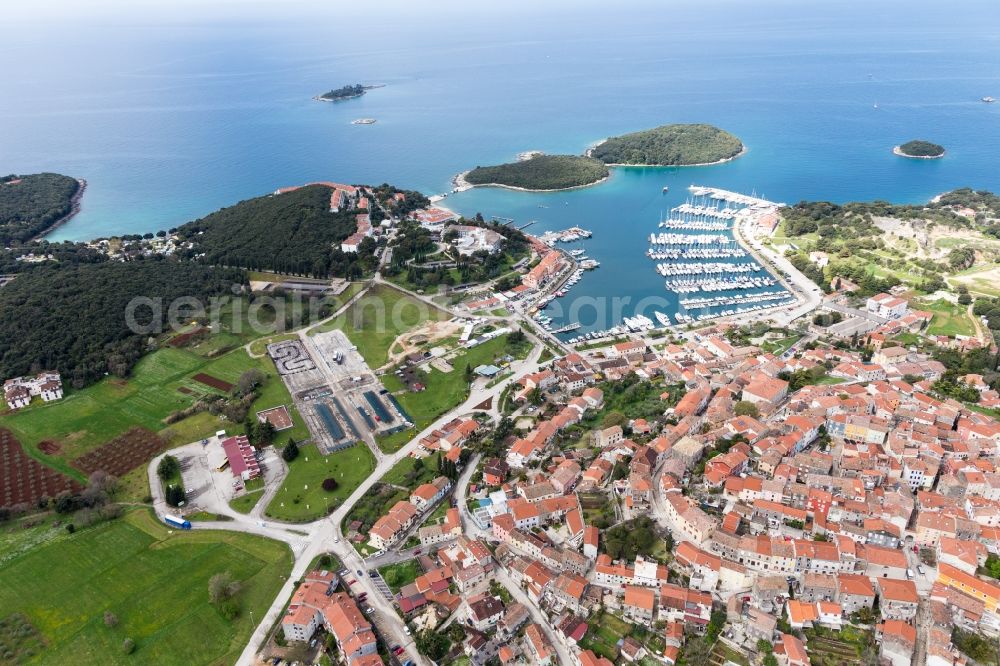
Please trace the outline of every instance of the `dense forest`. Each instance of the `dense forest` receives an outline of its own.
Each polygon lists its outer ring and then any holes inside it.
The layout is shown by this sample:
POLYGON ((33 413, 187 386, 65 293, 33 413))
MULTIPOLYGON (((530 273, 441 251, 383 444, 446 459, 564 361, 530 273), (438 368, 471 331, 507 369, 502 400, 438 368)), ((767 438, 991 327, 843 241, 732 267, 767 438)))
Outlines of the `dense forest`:
POLYGON ((72 211, 73 199, 81 186, 76 179, 55 173, 41 173, 27 176, 10 175, 0 178, 0 246, 9 246, 16 243, 23 243, 44 232, 72 211))
POLYGON ((357 97, 363 95, 366 89, 362 84, 355 84, 353 85, 346 85, 340 88, 329 91, 319 96, 322 100, 335 101, 357 97))
POLYGON ((567 155, 538 155, 530 159, 488 167, 477 167, 465 174, 465 180, 474 185, 487 185, 494 184, 533 190, 550 190, 571 188, 595 183, 607 177, 609 173, 607 166, 598 160, 587 157, 567 155))
POLYGON ((921 140, 912 140, 899 146, 899 152, 905 156, 914 157, 940 157, 945 153, 945 149, 941 145, 921 140))
POLYGON ((607 139, 589 151, 589 155, 607 164, 678 166, 712 163, 735 157, 745 148, 739 138, 725 131, 707 124, 672 124, 607 139))
MULTIPOLYGON (((147 335, 132 332, 126 322, 126 307, 136 296, 162 300, 164 314, 172 300, 184 296, 199 299, 207 306, 210 296, 229 294, 234 283, 245 285, 246 275, 242 270, 213 268, 195 263, 160 259, 126 262, 105 262, 93 264, 49 263, 32 266, 0 290, 0 377, 12 377, 47 369, 60 371, 65 381, 75 387, 82 387, 99 379, 107 373, 125 377, 147 348, 147 335)), ((139 309, 137 319, 150 310, 139 309)), ((148 315, 140 324, 150 323, 148 315)))
POLYGON ((355 211, 329 212, 330 191, 326 186, 314 185, 282 194, 249 199, 182 226, 177 231, 179 237, 192 241, 194 248, 183 252, 184 257, 198 258, 206 263, 324 278, 333 276, 356 279, 373 270, 376 264, 374 240, 366 239, 357 253, 343 253, 339 244, 356 230, 355 211))

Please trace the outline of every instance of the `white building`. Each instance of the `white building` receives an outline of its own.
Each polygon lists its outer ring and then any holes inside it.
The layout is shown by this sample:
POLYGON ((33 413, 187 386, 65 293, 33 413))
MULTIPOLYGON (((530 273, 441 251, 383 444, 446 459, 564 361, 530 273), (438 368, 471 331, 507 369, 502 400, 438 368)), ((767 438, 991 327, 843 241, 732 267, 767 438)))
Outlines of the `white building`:
POLYGON ((40 396, 45 402, 61 399, 63 395, 60 373, 50 372, 44 372, 34 377, 20 377, 7 380, 4 384, 4 393, 5 399, 10 409, 19 409, 28 405, 33 397, 40 396))

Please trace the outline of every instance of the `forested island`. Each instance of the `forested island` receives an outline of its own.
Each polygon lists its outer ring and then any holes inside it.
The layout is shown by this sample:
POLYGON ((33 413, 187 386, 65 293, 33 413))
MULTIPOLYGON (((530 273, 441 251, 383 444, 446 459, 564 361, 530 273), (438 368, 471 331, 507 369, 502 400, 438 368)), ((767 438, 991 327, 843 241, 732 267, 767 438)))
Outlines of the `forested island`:
POLYGON ((372 85, 365 85, 359 83, 351 85, 346 85, 319 95, 313 98, 322 101, 328 101, 335 102, 360 97, 367 91, 382 86, 372 85))
POLYGON ((587 155, 610 165, 689 166, 711 164, 725 161, 739 156, 745 149, 740 139, 725 131, 707 124, 670 124, 651 129, 609 138, 587 151, 587 155))
POLYGON ((945 152, 944 146, 923 140, 913 140, 894 147, 894 154, 905 157, 927 159, 933 159, 942 157, 945 152))
POLYGON ((11 175, 0 178, 0 246, 9 246, 16 243, 23 243, 44 233, 76 212, 84 183, 72 177, 54 173, 40 173, 26 176, 11 175))
POLYGON ((602 181, 608 177, 609 169, 604 163, 591 157, 568 155, 536 155, 526 159, 494 166, 483 167, 479 166, 458 177, 469 185, 478 186, 493 185, 535 191, 558 190, 592 185, 602 181))

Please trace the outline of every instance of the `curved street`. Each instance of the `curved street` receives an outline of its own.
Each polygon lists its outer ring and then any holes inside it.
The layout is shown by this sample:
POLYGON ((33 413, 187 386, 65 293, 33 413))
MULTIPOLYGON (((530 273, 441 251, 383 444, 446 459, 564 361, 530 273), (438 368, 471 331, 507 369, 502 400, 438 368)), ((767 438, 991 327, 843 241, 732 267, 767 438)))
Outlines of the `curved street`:
MULTIPOLYGON (((265 491, 265 496, 249 515, 234 511, 212 483, 201 443, 197 442, 167 451, 153 459, 148 466, 148 474, 155 512, 161 518, 169 512, 156 471, 160 459, 168 453, 181 459, 185 479, 193 478, 197 483, 190 483, 189 495, 196 494, 197 505, 207 511, 227 516, 233 520, 193 523, 193 529, 214 529, 236 531, 271 538, 289 544, 295 562, 290 574, 268 610, 262 616, 236 664, 246 666, 257 663, 256 654, 272 627, 280 618, 296 586, 313 560, 324 553, 332 553, 355 575, 360 591, 369 593, 366 601, 375 611, 371 618, 387 643, 403 645, 407 653, 401 656, 424 666, 429 663, 416 649, 412 638, 392 604, 380 594, 367 574, 368 566, 351 544, 343 537, 341 525, 356 503, 397 463, 415 451, 420 440, 458 415, 470 414, 476 406, 488 399, 496 400, 505 387, 506 381, 487 388, 483 380, 477 380, 465 401, 440 417, 421 431, 414 434, 409 443, 395 453, 381 455, 374 470, 330 516, 305 524, 288 524, 260 518, 267 502, 276 491, 265 491), (365 575, 356 576, 358 569, 365 575)), ((527 358, 510 364, 515 377, 537 370, 544 347, 528 328, 526 333, 535 345, 527 358)), ((465 476, 466 486, 471 472, 467 471, 465 476)), ((528 604, 533 614, 540 611, 528 604)), ((279 479, 269 485, 281 486, 279 479)), ((351 302, 338 309, 340 314, 351 302)), ((276 461, 281 459, 271 450, 276 461)), ((553 647, 562 648, 553 640, 553 647)))

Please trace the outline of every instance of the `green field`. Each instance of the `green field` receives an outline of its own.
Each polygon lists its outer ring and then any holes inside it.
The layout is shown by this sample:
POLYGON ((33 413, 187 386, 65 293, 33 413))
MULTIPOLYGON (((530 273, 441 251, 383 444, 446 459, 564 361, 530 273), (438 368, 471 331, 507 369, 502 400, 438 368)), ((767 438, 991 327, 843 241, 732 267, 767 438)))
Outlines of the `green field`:
POLYGON ((446 373, 428 366, 420 373, 426 388, 419 392, 408 392, 396 375, 388 373, 382 378, 386 388, 393 393, 414 422, 415 428, 377 439, 379 446, 384 452, 394 452, 406 444, 415 433, 421 431, 446 412, 454 408, 466 400, 469 394, 469 386, 464 376, 466 366, 476 367, 480 365, 493 363, 506 354, 523 358, 528 354, 522 345, 515 348, 508 344, 508 336, 501 336, 464 352, 448 362, 453 366, 452 372, 446 373))
POLYGON ((172 444, 186 443, 209 435, 222 428, 237 434, 244 427, 204 412, 168 426, 163 420, 172 412, 186 408, 193 404, 197 396, 221 392, 190 379, 194 374, 203 373, 234 383, 245 370, 257 367, 268 377, 252 407, 252 412, 279 405, 288 405, 292 412, 294 428, 279 434, 281 438, 307 439, 308 433, 270 359, 251 359, 243 349, 236 349, 214 359, 207 359, 189 350, 166 347, 145 356, 136 366, 129 379, 107 378, 80 391, 68 391, 64 399, 50 403, 35 402, 28 408, 0 417, 0 426, 11 429, 32 456, 64 472, 83 479, 82 474, 70 466, 69 462, 133 427, 140 426, 166 435, 172 444), (42 440, 54 440, 62 449, 55 455, 44 455, 37 447, 42 440), (181 387, 192 393, 180 393, 181 387))
POLYGON ((409 560, 395 564, 387 566, 377 569, 393 594, 397 593, 403 587, 415 581, 423 572, 416 560, 409 560))
POLYGON ((248 535, 212 531, 170 532, 146 511, 136 511, 121 519, 38 545, 0 568, 0 606, 5 614, 22 612, 42 635, 47 649, 31 663, 52 664, 232 664, 238 657, 251 633, 250 610, 259 621, 291 570, 292 556, 284 544, 248 535), (226 620, 208 601, 208 578, 227 569, 242 583, 240 615, 233 621, 226 620), (120 647, 127 636, 138 646, 132 655, 126 656, 120 647), (102 621, 105 610, 117 615, 118 625, 110 628, 102 621))
POLYGON ((388 351, 397 337, 429 320, 446 320, 450 318, 449 314, 415 299, 403 292, 386 285, 375 285, 371 290, 344 312, 342 316, 309 332, 315 332, 337 328, 342 329, 372 369, 380 367, 388 361, 388 351))
POLYGON ((776 340, 764 342, 761 346, 762 350, 779 356, 784 353, 802 337, 796 333, 790 336, 776 340))
POLYGON ((322 457, 313 446, 302 447, 299 457, 289 463, 289 472, 283 484, 265 511, 268 517, 291 522, 307 522, 323 517, 345 499, 371 474, 375 467, 374 456, 363 442, 349 448, 322 457), (325 478, 334 478, 340 486, 333 492, 323 491, 321 484, 325 478))
POLYGON ((871 632, 861 631, 847 624, 841 631, 835 631, 822 627, 811 628, 804 631, 806 646, 813 664, 817 666, 837 666, 847 663, 863 663, 863 657, 867 649, 877 653, 878 649, 871 632))
POLYGON ((241 513, 249 513, 263 497, 265 489, 264 479, 260 477, 245 482, 245 493, 231 500, 229 504, 232 509, 241 513))
POLYGON ((973 336, 977 333, 974 324, 969 317, 965 306, 950 303, 942 299, 932 301, 925 301, 915 306, 919 309, 923 309, 933 312, 934 316, 926 330, 929 335, 939 335, 954 336, 958 335, 973 336))
POLYGON ((958 273, 948 279, 951 284, 964 285, 974 294, 980 294, 992 297, 1000 297, 1000 285, 997 280, 999 264, 989 264, 985 266, 979 265, 958 273))
POLYGON ((593 620, 587 633, 580 642, 580 647, 584 649, 590 649, 598 655, 603 656, 613 661, 618 657, 619 651, 617 645, 618 641, 632 634, 634 626, 624 620, 608 612, 604 612, 593 620))

